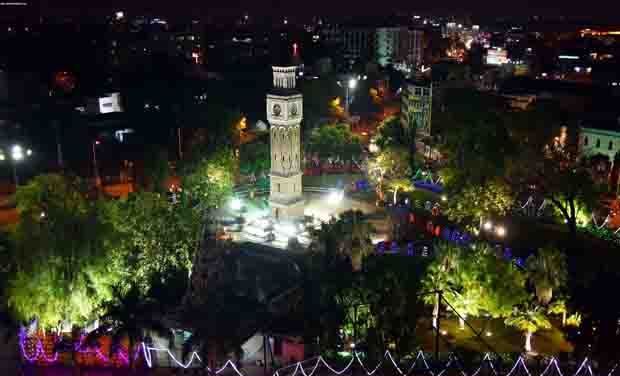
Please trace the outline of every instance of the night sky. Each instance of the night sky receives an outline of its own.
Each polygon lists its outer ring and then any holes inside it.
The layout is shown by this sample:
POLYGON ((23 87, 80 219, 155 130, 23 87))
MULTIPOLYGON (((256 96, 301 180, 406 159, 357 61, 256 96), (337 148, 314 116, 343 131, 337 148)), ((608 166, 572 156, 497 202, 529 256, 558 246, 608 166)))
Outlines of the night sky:
POLYGON ((61 14, 66 12, 88 14, 107 13, 115 9, 121 9, 138 12, 149 12, 165 14, 194 15, 237 14, 246 11, 258 15, 328 15, 332 14, 343 15, 359 15, 392 14, 400 10, 428 11, 446 14, 469 13, 488 15, 552 15, 556 14, 569 15, 591 15, 620 21, 620 0, 612 0, 579 1, 573 0, 452 0, 328 0, 211 0, 89 0, 30 0, 45 13, 61 14))

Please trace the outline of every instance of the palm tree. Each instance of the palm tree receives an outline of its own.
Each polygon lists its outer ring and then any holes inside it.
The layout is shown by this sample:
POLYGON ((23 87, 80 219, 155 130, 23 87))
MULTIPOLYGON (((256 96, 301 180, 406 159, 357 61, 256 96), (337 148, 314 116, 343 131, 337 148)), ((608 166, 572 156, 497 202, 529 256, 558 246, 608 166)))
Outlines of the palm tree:
POLYGON ((562 316, 562 326, 565 326, 567 317, 568 310, 566 305, 566 301, 563 299, 558 299, 551 303, 548 309, 548 313, 553 314, 561 314, 562 316))
POLYGON ((400 179, 394 179, 390 181, 389 182, 389 186, 393 191, 393 203, 397 205, 397 197, 399 191, 409 192, 414 190, 412 183, 409 179, 402 178, 400 179))
POLYGON ((538 255, 528 257, 526 264, 527 271, 536 291, 536 296, 540 304, 547 305, 551 300, 553 296, 553 290, 558 288, 565 284, 567 279, 567 272, 565 256, 559 250, 549 247, 539 249, 538 255))
POLYGON ((350 210, 341 214, 338 223, 340 230, 340 235, 342 238, 341 248, 343 253, 350 257, 353 272, 361 271, 363 259, 372 252, 373 248, 370 236, 375 232, 374 228, 367 220, 363 212, 356 210, 350 210))
POLYGON ((99 329, 89 335, 86 340, 87 343, 95 339, 100 336, 112 333, 112 344, 111 351, 118 349, 123 338, 128 338, 128 356, 130 372, 135 372, 133 352, 137 351, 136 345, 145 338, 146 331, 150 331, 155 332, 170 339, 172 332, 162 324, 161 312, 159 312, 159 305, 151 298, 142 293, 137 287, 131 287, 128 291, 123 291, 120 287, 115 287, 113 296, 116 298, 104 307, 104 314, 101 320, 102 324, 99 329))
POLYGON ((373 248, 370 236, 375 232, 374 228, 367 220, 363 212, 356 210, 352 210, 344 212, 340 215, 339 219, 333 219, 328 222, 322 223, 320 228, 311 230, 312 241, 309 249, 324 255, 324 266, 327 267, 337 259, 347 257, 351 260, 352 269, 356 272, 361 270, 363 259, 372 252, 373 248))
POLYGON ((447 291, 454 282, 459 273, 462 253, 462 249, 458 246, 445 242, 439 242, 436 246, 436 258, 430 266, 425 279, 423 285, 427 291, 435 291, 434 295, 425 295, 424 299, 427 304, 433 304, 433 327, 437 326, 441 293, 447 291))
POLYGON ((524 332, 525 336, 525 343, 524 350, 529 353, 532 352, 531 338, 539 329, 549 329, 551 325, 543 310, 538 306, 528 304, 521 308, 515 308, 511 316, 505 319, 505 324, 516 328, 524 332))
POLYGON ((209 359, 209 363, 213 364, 218 356, 225 355, 234 352, 239 361, 243 352, 240 346, 257 331, 265 332, 267 322, 271 321, 266 305, 255 300, 235 295, 234 286, 223 286, 216 292, 210 293, 206 299, 209 304, 194 304, 190 303, 184 307, 181 315, 183 323, 187 325, 192 335, 183 343, 183 359, 195 350, 209 359), (247 311, 251 306, 251 312, 247 311))

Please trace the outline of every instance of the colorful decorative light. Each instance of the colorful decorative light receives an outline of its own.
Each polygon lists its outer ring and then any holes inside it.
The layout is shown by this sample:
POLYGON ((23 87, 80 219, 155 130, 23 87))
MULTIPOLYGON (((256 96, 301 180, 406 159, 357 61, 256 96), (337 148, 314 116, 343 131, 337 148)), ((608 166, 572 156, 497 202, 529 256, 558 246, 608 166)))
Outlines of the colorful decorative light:
MULTIPOLYGON (((299 373, 303 376, 313 376, 321 366, 325 366, 330 372, 338 376, 347 373, 356 361, 367 376, 373 376, 383 365, 385 360, 389 360, 398 374, 403 376, 410 375, 420 360, 423 362, 424 368, 431 376, 435 376, 425 357, 423 352, 419 351, 414 361, 405 373, 387 350, 384 354, 384 359, 379 362, 374 369, 369 370, 363 362, 359 353, 354 352, 348 364, 341 370, 335 369, 321 356, 296 363, 275 371, 272 376, 280 376, 280 372, 286 369, 294 367, 294 372, 289 376, 295 376, 299 373), (307 372, 304 366, 305 362, 317 360, 307 372)), ((57 363, 59 359, 59 354, 56 350, 52 356, 48 356, 41 340, 37 338, 34 342, 34 351, 27 348, 33 345, 32 340, 27 337, 26 330, 22 328, 19 334, 19 345, 23 358, 30 363, 41 362, 47 364, 57 363)), ((204 363, 196 351, 192 352, 188 361, 184 363, 176 358, 174 354, 168 349, 148 346, 144 342, 140 342, 133 355, 135 360, 142 354, 148 367, 153 368, 152 352, 158 352, 165 353, 178 367, 186 369, 194 366, 194 362, 204 363)), ((90 347, 82 348, 85 337, 81 336, 74 348, 79 354, 94 354, 105 365, 115 364, 114 355, 110 357, 106 356, 100 348, 90 347)), ((218 375, 230 367, 239 376, 246 376, 241 373, 232 360, 228 360, 221 368, 213 370, 208 367, 204 367, 210 372, 218 375)), ((115 354, 117 361, 122 365, 127 366, 129 362, 130 351, 121 347, 115 354)), ((582 371, 586 370, 588 376, 593 376, 593 372, 588 358, 585 358, 572 376, 581 376, 582 371)), ((512 376, 520 366, 528 376, 532 376, 525 363, 523 358, 519 357, 506 376, 512 376)), ((540 376, 545 376, 554 367, 559 376, 564 376, 559 366, 557 359, 552 357, 540 376)), ((483 358, 479 368, 470 376, 478 376, 486 361, 489 365, 494 376, 498 375, 488 352, 483 358)), ((441 371, 436 376, 443 376, 453 363, 458 361, 451 353, 449 359, 441 371)), ((612 376, 617 366, 616 364, 606 376, 612 376)), ((468 376, 461 368, 460 376, 468 376)))

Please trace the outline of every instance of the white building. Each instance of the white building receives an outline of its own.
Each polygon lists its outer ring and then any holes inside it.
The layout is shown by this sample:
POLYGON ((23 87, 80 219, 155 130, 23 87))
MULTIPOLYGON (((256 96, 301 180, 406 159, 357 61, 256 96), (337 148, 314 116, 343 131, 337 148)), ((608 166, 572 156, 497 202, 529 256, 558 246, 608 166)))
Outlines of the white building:
POLYGON ((267 119, 270 125, 270 149, 271 159, 270 182, 270 205, 273 216, 277 219, 290 219, 302 217, 304 212, 304 202, 302 190, 301 150, 300 141, 301 134, 300 129, 303 113, 303 98, 301 93, 296 90, 296 66, 291 64, 286 66, 273 66, 273 88, 267 96, 267 119))
POLYGON ((399 27, 381 27, 376 29, 375 36, 375 44, 377 60, 378 64, 384 67, 389 64, 394 63, 397 58, 399 52, 401 28, 399 27))
POLYGON ((406 66, 407 69, 414 70, 422 65, 424 48, 424 34, 423 30, 413 29, 406 27, 382 27, 376 29, 375 38, 375 49, 378 64, 384 67, 389 64, 397 64, 406 66))
POLYGON ((597 155, 606 155, 613 164, 616 155, 620 150, 620 117, 618 120, 614 123, 612 122, 593 125, 582 126, 580 129, 579 140, 579 149, 580 155, 589 157, 597 155))

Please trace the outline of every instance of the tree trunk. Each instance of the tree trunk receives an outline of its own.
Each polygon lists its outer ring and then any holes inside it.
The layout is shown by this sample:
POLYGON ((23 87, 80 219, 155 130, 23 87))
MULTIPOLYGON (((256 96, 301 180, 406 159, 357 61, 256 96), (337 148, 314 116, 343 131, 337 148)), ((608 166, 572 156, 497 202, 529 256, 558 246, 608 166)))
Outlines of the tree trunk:
POLYGON ((567 313, 568 312, 564 311, 562 313, 562 326, 564 327, 566 325, 566 321, 567 313))
POLYGON ((538 301, 543 305, 548 305, 551 300, 553 296, 553 291, 551 288, 547 287, 538 286, 535 288, 538 301))
POLYGON ((132 352, 134 347, 134 340, 132 336, 129 336, 128 350, 127 352, 128 360, 129 374, 133 374, 135 370, 134 367, 134 357, 132 352))
POLYGON ((465 328, 465 323, 466 315, 459 315, 459 328, 460 330, 464 330, 465 328))
POLYGON ((532 352, 531 340, 533 333, 529 331, 528 330, 525 334, 525 346, 524 348, 527 353, 532 352))
POLYGON ((432 316, 433 314, 432 324, 433 328, 437 328, 438 317, 439 309, 439 304, 440 304, 439 300, 440 298, 439 293, 436 293, 435 298, 435 304, 434 306, 432 316))

